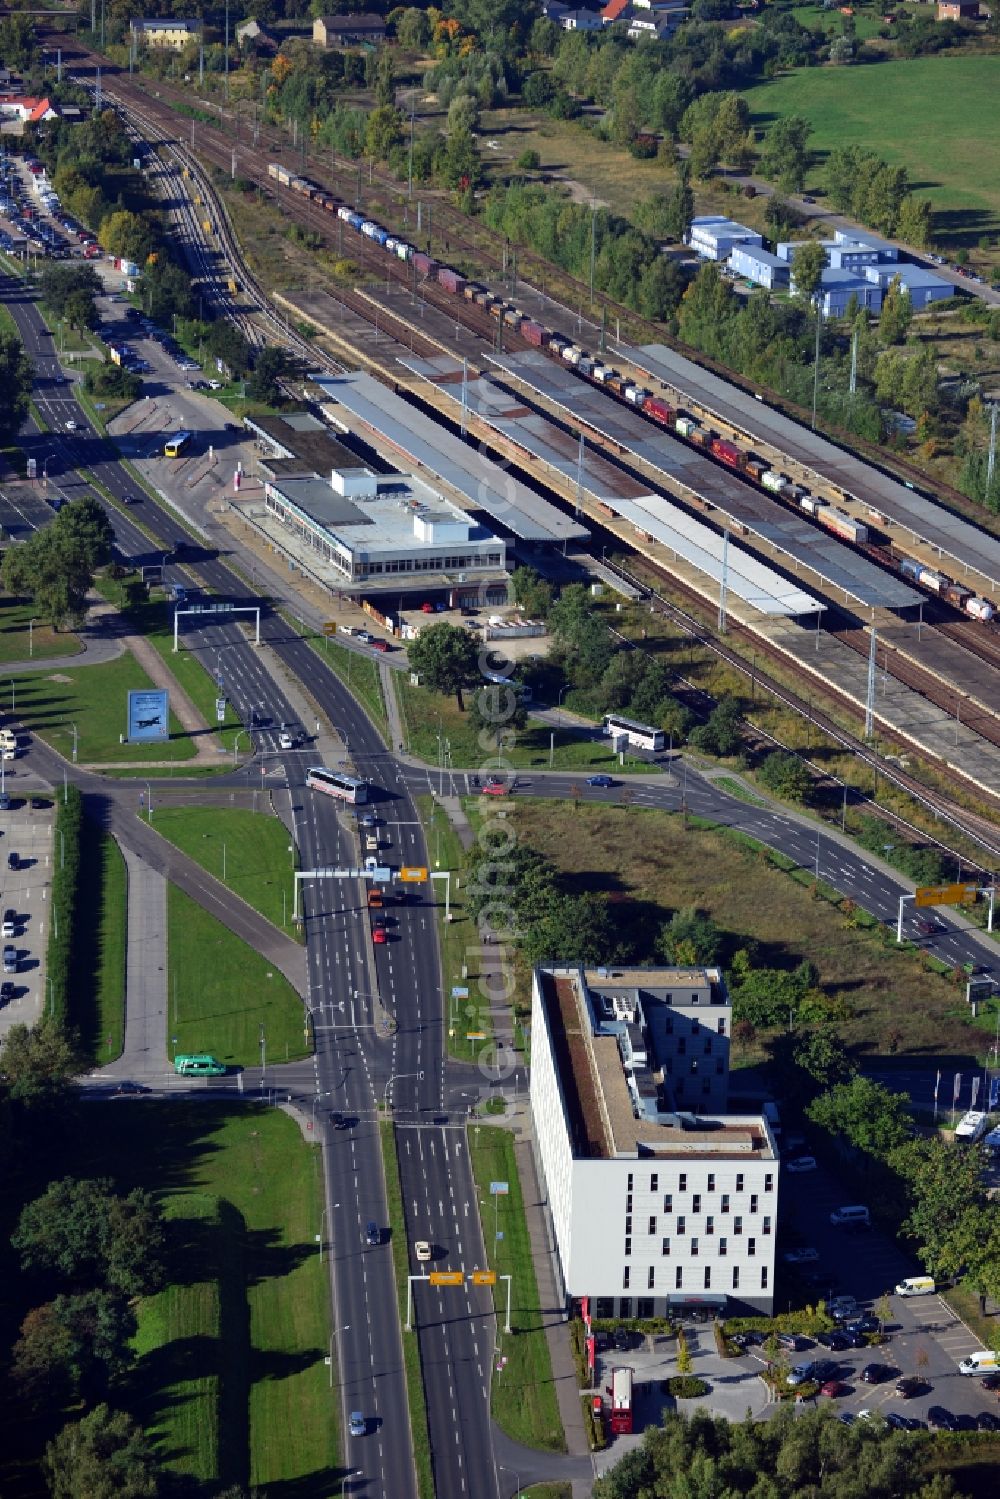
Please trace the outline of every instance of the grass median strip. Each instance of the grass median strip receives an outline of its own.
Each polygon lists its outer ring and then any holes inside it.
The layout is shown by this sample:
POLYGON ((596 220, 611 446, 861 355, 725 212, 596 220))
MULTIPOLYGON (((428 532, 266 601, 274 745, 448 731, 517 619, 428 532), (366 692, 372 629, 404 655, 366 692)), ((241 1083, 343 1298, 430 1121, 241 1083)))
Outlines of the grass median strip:
MULTIPOLYGON (((414 1457, 420 1499, 435 1499, 435 1493, 421 1361, 417 1334, 403 1330, 402 1335, 404 1364, 414 1457)), ((391 1121, 383 1120, 380 1124, 380 1132, 391 1242, 401 1325, 405 1323, 407 1295, 407 1278, 409 1273, 408 1244, 396 1150, 395 1129, 391 1121)))
POLYGON ((302 1058, 310 1053, 302 1001, 282 973, 172 883, 168 887, 168 1053, 209 1053, 233 1067, 260 1064, 263 1050, 266 1061, 276 1063, 302 1058))
POLYGON ((172 807, 160 805, 155 808, 152 823, 155 830, 224 884, 261 915, 291 936, 297 935, 291 927, 294 856, 289 850, 292 837, 277 817, 237 807, 172 807))
POLYGON ((509 1437, 531 1447, 564 1452, 566 1445, 555 1392, 549 1350, 540 1310, 540 1303, 512 1134, 503 1128, 473 1124, 468 1130, 470 1157, 480 1202, 484 1204, 482 1228, 490 1267, 499 1278, 493 1292, 497 1315, 497 1362, 504 1361, 493 1373, 491 1395, 492 1416, 509 1437), (511 1275, 511 1335, 504 1334, 507 1288, 500 1276, 511 1275), (491 1194, 491 1183, 507 1182, 505 1194, 491 1194))
POLYGON ((75 757, 81 762, 110 762, 126 765, 131 761, 183 761, 195 755, 194 743, 171 712, 169 723, 169 740, 140 744, 121 744, 121 736, 126 726, 127 696, 129 690, 153 690, 155 684, 128 650, 120 658, 100 664, 74 668, 71 664, 41 673, 19 673, 11 678, 12 710, 30 732, 36 734, 68 760, 75 757))
POLYGON ((120 1055, 123 1047, 126 974, 127 882, 126 863, 114 839, 85 817, 81 826, 80 879, 74 947, 74 979, 69 998, 70 1023, 78 1030, 82 1052, 95 1064, 104 1065, 120 1055))

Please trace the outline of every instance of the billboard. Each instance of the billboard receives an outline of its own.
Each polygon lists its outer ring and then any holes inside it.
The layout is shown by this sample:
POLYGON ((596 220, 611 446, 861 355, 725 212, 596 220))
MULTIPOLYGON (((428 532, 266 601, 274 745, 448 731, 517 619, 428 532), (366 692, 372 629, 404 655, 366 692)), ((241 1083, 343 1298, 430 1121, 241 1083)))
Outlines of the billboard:
POLYGON ((132 743, 163 741, 169 738, 169 696, 166 690, 128 690, 128 697, 126 741, 132 743))

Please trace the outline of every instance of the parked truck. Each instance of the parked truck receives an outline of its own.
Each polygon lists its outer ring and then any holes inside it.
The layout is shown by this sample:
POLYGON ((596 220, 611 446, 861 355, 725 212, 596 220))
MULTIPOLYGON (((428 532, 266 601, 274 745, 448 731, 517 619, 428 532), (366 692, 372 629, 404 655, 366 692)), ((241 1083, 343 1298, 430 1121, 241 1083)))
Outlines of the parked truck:
POLYGON ((632 1433, 633 1427, 633 1370, 627 1366, 615 1366, 611 1372, 612 1381, 609 1391, 611 1399, 609 1422, 611 1433, 615 1435, 632 1433))

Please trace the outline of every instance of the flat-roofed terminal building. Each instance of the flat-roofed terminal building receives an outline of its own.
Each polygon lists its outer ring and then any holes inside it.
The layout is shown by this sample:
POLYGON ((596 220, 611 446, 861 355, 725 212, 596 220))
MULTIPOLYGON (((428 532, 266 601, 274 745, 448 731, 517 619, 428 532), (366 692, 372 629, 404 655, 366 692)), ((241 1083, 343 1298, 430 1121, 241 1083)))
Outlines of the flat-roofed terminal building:
POLYGON ((563 1292, 569 1302, 589 1298, 592 1313, 604 1317, 664 1316, 698 1305, 714 1312, 772 1313, 779 1168, 778 1150, 765 1117, 725 1113, 732 1011, 723 976, 718 968, 611 969, 542 964, 533 975, 531 1101, 536 1155, 548 1202, 563 1292))

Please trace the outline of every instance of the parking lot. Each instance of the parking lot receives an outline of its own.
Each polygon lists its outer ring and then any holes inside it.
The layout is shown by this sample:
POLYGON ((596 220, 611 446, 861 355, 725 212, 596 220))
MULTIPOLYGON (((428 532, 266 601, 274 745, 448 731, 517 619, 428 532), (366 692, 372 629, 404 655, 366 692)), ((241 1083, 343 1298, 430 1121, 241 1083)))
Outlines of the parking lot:
POLYGON ((2 883, 2 912, 5 923, 10 919, 13 926, 5 926, 3 948, 12 947, 16 953, 16 972, 4 971, 0 978, 13 989, 0 1006, 0 1038, 16 1023, 35 1024, 43 1013, 45 985, 45 952, 48 939, 52 861, 54 806, 51 794, 39 794, 35 799, 43 804, 32 810, 32 798, 8 778, 5 785, 11 800, 10 810, 0 812, 0 879, 2 883), (9 868, 12 854, 18 867, 9 868))

